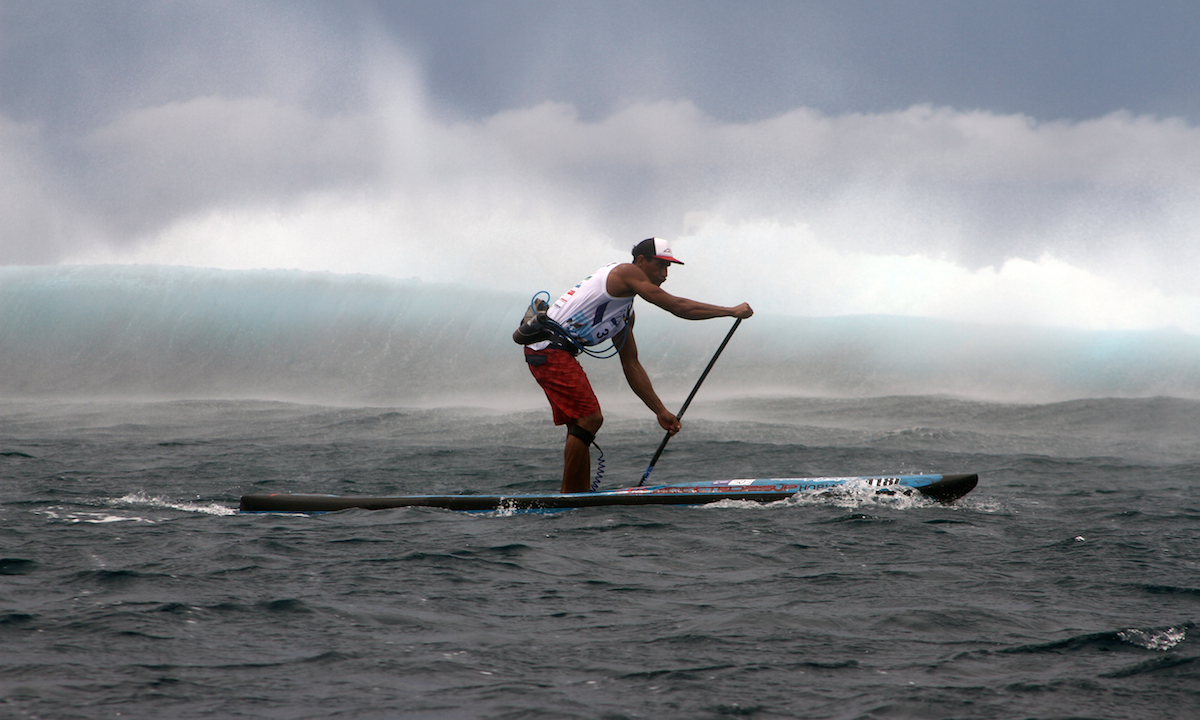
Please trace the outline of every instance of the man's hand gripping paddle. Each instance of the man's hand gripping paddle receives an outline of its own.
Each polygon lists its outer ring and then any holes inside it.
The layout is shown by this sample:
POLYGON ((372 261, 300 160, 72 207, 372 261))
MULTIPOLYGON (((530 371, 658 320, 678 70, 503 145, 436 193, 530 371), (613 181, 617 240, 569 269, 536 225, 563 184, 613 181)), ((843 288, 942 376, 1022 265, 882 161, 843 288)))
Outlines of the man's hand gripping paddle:
MULTIPOLYGON (((700 386, 704 381, 727 344, 743 319, 738 318, 733 325, 705 369, 680 410, 675 417, 681 418, 693 399, 700 386)), ((643 486, 650 475, 671 436, 671 432, 667 432, 650 462, 638 486, 643 486)))

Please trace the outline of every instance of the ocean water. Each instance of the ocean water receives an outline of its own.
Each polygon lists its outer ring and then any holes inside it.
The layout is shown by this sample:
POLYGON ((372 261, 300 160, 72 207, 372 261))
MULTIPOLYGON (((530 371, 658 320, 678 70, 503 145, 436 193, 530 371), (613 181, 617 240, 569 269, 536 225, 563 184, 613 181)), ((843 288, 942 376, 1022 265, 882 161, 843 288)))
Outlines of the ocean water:
MULTIPOLYGON (((1200 705, 1200 401, 1168 398, 1085 399, 1036 405, 913 395, 847 399, 748 396, 696 401, 654 472, 656 481, 914 471, 979 472, 980 487, 955 504, 853 493, 805 496, 770 505, 593 508, 545 514, 473 514, 418 508, 312 515, 238 514, 240 494, 277 491, 367 494, 551 491, 557 485, 562 437, 541 409, 337 406, 254 400, 69 400, 45 398, 0 401, 0 717, 26 718, 1193 718, 1200 705)), ((652 419, 632 408, 611 412, 598 441, 606 454, 605 487, 635 484, 660 437, 652 419)))
MULTIPOLYGON (((739 328, 654 470, 654 481, 975 471, 980 486, 956 504, 856 493, 804 495, 773 505, 593 508, 546 514, 465 514, 418 508, 305 516, 237 513, 242 493, 390 494, 542 492, 557 489, 563 439, 509 337, 529 299, 493 291, 362 276, 152 267, 3 268, 0 279, 0 718, 129 718, 604 718, 935 718, 1195 718, 1200 704, 1200 338, 1174 330, 1107 332, 974 326, 911 318, 754 317, 739 328)), ((666 404, 677 408, 727 331, 728 322, 685 323, 641 307, 638 350, 666 404)), ((635 485, 662 435, 625 386, 618 362, 585 363, 605 409, 603 486, 635 485)))

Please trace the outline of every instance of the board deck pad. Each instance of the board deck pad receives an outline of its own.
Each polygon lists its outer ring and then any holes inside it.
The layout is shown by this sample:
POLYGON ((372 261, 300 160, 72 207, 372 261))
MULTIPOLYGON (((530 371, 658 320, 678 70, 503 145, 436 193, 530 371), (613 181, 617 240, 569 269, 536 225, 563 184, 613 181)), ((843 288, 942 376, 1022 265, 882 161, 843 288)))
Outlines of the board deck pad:
POLYGON ((333 495, 276 493, 243 495, 239 506, 242 512, 284 512, 299 513, 332 512, 350 509, 372 510, 405 507, 430 507, 461 511, 547 510, 622 505, 701 505, 727 500, 739 500, 763 503, 781 501, 802 492, 829 490, 845 486, 866 488, 880 493, 915 492, 941 502, 952 502, 974 489, 978 481, 978 474, 927 474, 915 475, 809 478, 739 479, 622 488, 598 492, 492 495, 339 496, 333 495))

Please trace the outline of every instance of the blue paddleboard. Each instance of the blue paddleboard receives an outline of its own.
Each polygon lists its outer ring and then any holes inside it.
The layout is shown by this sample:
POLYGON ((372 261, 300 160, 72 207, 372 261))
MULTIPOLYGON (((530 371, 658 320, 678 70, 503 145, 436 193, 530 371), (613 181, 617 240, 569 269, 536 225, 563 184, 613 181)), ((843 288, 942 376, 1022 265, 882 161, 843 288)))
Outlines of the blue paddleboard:
POLYGON ((978 481, 978 474, 927 474, 915 475, 806 478, 738 479, 622 488, 597 492, 495 495, 458 495, 348 496, 292 494, 279 493, 243 495, 239 509, 244 512, 329 512, 355 508, 372 510, 402 507, 431 507, 462 511, 528 510, 546 510, 621 505, 700 505, 726 500, 740 500, 764 503, 783 500, 801 492, 826 490, 847 485, 855 485, 884 493, 915 492, 941 502, 952 502, 974 489, 978 481))

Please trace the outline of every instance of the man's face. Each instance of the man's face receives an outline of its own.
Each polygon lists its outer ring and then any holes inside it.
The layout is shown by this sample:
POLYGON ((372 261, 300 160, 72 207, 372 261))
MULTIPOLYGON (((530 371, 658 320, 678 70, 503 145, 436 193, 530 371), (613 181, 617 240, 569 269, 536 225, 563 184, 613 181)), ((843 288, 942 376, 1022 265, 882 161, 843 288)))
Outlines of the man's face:
POLYGON ((644 258, 643 262, 639 264, 651 282, 657 286, 661 286, 667 278, 671 262, 656 258, 644 258))

